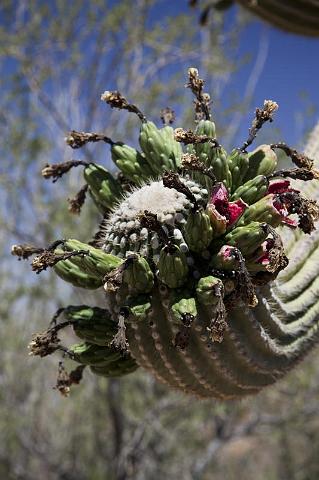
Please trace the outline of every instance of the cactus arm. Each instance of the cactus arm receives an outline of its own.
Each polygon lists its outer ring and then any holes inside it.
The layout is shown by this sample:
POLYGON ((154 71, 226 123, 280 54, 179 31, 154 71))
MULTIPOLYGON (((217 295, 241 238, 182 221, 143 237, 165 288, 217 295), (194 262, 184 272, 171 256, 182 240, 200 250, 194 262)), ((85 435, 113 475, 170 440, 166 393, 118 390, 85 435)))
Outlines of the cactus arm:
POLYGON ((319 12, 319 7, 314 2, 310 1, 291 0, 283 2, 282 0, 264 0, 253 4, 248 0, 238 0, 236 1, 264 19, 282 29, 296 33, 312 36, 318 36, 319 34, 318 24, 319 12))

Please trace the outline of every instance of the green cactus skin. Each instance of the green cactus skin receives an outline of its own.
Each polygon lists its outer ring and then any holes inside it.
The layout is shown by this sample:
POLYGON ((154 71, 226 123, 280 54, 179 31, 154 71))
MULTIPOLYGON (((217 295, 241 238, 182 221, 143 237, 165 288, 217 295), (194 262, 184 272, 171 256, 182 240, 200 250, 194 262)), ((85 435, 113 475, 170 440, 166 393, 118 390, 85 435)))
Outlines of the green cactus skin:
POLYGON ((138 255, 134 254, 129 257, 130 261, 125 269, 123 276, 123 281, 127 284, 129 288, 131 293, 139 294, 140 293, 148 293, 152 290, 154 283, 154 276, 147 261, 142 257, 138 255))
POLYGON ((91 275, 84 271, 71 261, 72 260, 64 260, 57 263, 54 267, 55 272, 60 278, 76 287, 85 288, 94 290, 102 286, 103 282, 101 277, 98 277, 91 275))
POLYGON ((249 207, 244 213, 238 222, 238 226, 248 225, 251 222, 258 222, 262 223, 264 222, 274 227, 277 227, 281 224, 282 218, 279 212, 274 208, 272 199, 272 195, 267 195, 255 203, 249 206, 249 207))
POLYGON ((119 143, 114 143, 111 148, 111 153, 113 161, 126 177, 131 181, 136 184, 140 184, 144 182, 149 178, 153 176, 155 173, 147 162, 145 156, 143 155, 135 149, 127 145, 119 143))
POLYGON ((216 306, 218 302, 218 298, 215 292, 216 288, 222 288, 222 284, 221 280, 215 277, 211 276, 206 276, 208 277, 203 277, 199 280, 196 288, 196 292, 197 298, 200 304, 204 305, 207 307, 211 307, 216 306))
POLYGON ((318 339, 318 324, 315 320, 319 310, 317 302, 308 297, 312 307, 309 313, 305 313, 305 305, 300 305, 298 314, 302 316, 291 323, 280 321, 282 313, 276 314, 277 309, 290 318, 292 317, 289 305, 277 302, 276 309, 273 304, 274 293, 280 292, 280 280, 275 285, 270 305, 266 299, 271 295, 266 289, 260 292, 260 301, 255 310, 233 310, 229 324, 229 329, 225 334, 224 341, 219 344, 210 341, 204 327, 211 320, 206 316, 206 323, 202 310, 199 316, 202 320, 201 325, 191 332, 191 338, 186 352, 173 349, 172 342, 176 333, 161 299, 153 304, 153 312, 149 319, 152 324, 152 331, 140 324, 133 324, 127 331, 132 354, 142 366, 150 370, 161 380, 186 392, 190 391, 201 397, 215 396, 222 399, 236 398, 255 393, 263 387, 272 384, 283 376, 305 356, 309 349, 318 339), (153 349, 148 347, 153 338, 153 349), (158 315, 153 314, 157 305, 158 315))
POLYGON ((112 207, 121 196, 123 192, 119 184, 107 169, 97 164, 89 164, 84 170, 83 174, 85 180, 89 186, 89 192, 92 199, 99 210, 103 214, 112 208, 112 207))
POLYGON ((101 346, 109 346, 117 332, 117 325, 110 316, 109 312, 107 310, 97 307, 91 307, 84 305, 80 306, 69 306, 64 312, 64 317, 72 323, 74 333, 82 340, 89 343, 101 346))
POLYGON ((262 224, 258 222, 251 222, 248 227, 243 226, 234 228, 230 233, 228 233, 225 237, 226 244, 232 246, 239 248, 244 255, 247 256, 251 255, 266 239, 268 235, 268 231, 264 228, 266 224, 262 224))
POLYGON ((72 257, 70 261, 80 268, 81 268, 90 275, 94 276, 98 278, 103 279, 105 275, 121 265, 123 261, 113 255, 101 251, 101 250, 74 239, 70 239, 64 243, 64 247, 65 251, 83 250, 88 252, 88 254, 82 257, 72 257))
MULTIPOLYGON (((280 230, 276 233, 274 228, 293 221, 288 215, 296 214, 303 230, 310 233, 319 217, 319 208, 314 201, 306 200, 284 180, 273 180, 271 193, 268 192, 268 176, 276 170, 277 158, 270 146, 261 145, 250 154, 236 149, 228 155, 221 146, 213 148, 210 143, 195 143, 189 148, 201 163, 194 178, 192 169, 178 175, 182 152, 181 145, 175 141, 172 127, 158 128, 143 117, 140 135, 141 153, 123 144, 112 144, 112 155, 125 177, 136 185, 125 195, 118 182, 102 167, 91 164, 85 168, 85 175, 95 202, 103 212, 112 208, 104 218, 94 247, 71 238, 54 250, 42 249, 33 263, 41 266, 44 258, 60 256, 53 270, 72 285, 89 289, 104 287, 106 294, 106 309, 84 306, 70 307, 65 310, 65 316, 82 342, 69 348, 69 355, 77 362, 89 367, 94 374, 106 377, 127 375, 142 366, 161 382, 171 387, 202 398, 211 397, 225 401, 257 394, 262 388, 274 384, 302 359, 318 340, 319 296, 318 264, 319 256, 319 232, 304 235, 298 230, 280 230), (211 167, 217 181, 212 188, 207 187, 207 167, 211 167), (224 228, 213 228, 218 218, 222 219, 224 228), (164 170, 172 170, 173 174, 167 175, 161 178, 164 170), (288 268, 285 253, 291 260, 288 268)), ((207 119, 199 122, 196 133, 215 137, 215 124, 207 119)), ((313 198, 318 197, 316 187, 310 182, 305 190, 304 182, 298 181, 296 186, 313 198)), ((307 175, 317 176, 310 165, 307 175)))
POLYGON ((230 154, 228 158, 229 167, 232 178, 232 191, 236 191, 242 184, 249 167, 249 159, 248 154, 241 151, 235 148, 230 154))
POLYGON ((213 229, 208 215, 203 211, 197 211, 189 214, 187 221, 185 225, 185 239, 190 249, 196 252, 200 252, 206 249, 210 244, 212 240, 213 236, 213 229))
POLYGON ((74 361, 91 368, 92 372, 105 377, 116 377, 125 375, 131 373, 137 369, 138 367, 134 359, 128 353, 122 354, 121 352, 107 346, 99 346, 84 341, 83 343, 74 345, 70 348, 70 352, 72 353, 74 361))
POLYGON ((181 147, 174 139, 174 133, 172 128, 168 126, 158 129, 153 122, 147 122, 142 123, 141 127, 139 140, 141 147, 152 170, 159 174, 166 170, 176 169, 179 165, 182 152, 181 147))
POLYGON ((103 366, 91 366, 90 368, 93 373, 99 376, 108 377, 120 377, 134 372, 138 367, 134 359, 130 356, 127 358, 123 357, 116 361, 111 362, 109 365, 103 366))
POLYGON ((159 274, 159 279, 165 284, 172 289, 181 287, 184 284, 188 274, 188 269, 187 260, 185 254, 177 246, 172 250, 169 248, 165 247, 161 250, 158 264, 159 274))
POLYGON ((261 175, 267 176, 274 172, 277 166, 277 157, 274 151, 270 147, 269 145, 261 145, 252 152, 248 154, 249 166, 245 176, 243 180, 244 182, 261 175))
POLYGON ((181 297, 183 298, 177 300, 173 305, 171 305, 172 318, 174 318, 176 324, 180 326, 183 319, 183 315, 189 315, 196 319, 197 315, 196 301, 193 297, 187 298, 185 298, 181 297))
POLYGON ((118 361, 121 357, 121 352, 115 350, 109 347, 100 347, 96 345, 87 342, 82 343, 73 345, 69 349, 73 356, 73 359, 79 363, 90 366, 106 366, 115 361, 118 361))
POLYGON ((237 200, 240 198, 246 203, 250 205, 256 202, 266 195, 269 186, 269 182, 266 176, 262 175, 259 175, 254 178, 248 181, 241 186, 236 189, 231 197, 231 200, 237 200))

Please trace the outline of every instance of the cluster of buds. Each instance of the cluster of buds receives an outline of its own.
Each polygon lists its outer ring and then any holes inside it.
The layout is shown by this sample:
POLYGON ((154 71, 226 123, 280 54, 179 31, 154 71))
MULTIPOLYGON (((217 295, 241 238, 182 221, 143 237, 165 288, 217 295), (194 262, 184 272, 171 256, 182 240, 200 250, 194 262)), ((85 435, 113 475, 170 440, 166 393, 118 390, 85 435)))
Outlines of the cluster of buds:
POLYGON ((103 288, 106 294, 106 310, 85 306, 64 308, 67 321, 35 336, 30 345, 31 354, 43 356, 60 350, 81 365, 89 366, 94 373, 108 377, 128 374, 140 365, 153 371, 161 380, 185 390, 185 382, 177 380, 176 374, 163 374, 158 364, 166 366, 169 372, 183 370, 183 357, 190 365, 195 358, 199 340, 210 350, 225 340, 234 307, 255 308, 258 302, 256 289, 275 279, 288 263, 281 238, 275 227, 300 228, 306 235, 311 233, 319 216, 319 208, 315 201, 303 197, 298 189, 291 186, 290 179, 309 181, 319 178, 312 161, 284 144, 261 145, 251 152, 247 151, 265 122, 271 121, 278 105, 269 99, 257 110, 247 139, 242 146, 228 153, 216 139, 216 129, 211 117, 209 95, 203 91, 204 83, 196 69, 190 68, 187 86, 195 94, 195 131, 171 128, 173 117, 171 110, 161 111, 165 126, 158 128, 134 105, 130 103, 118 92, 105 92, 101 98, 112 107, 135 113, 141 121, 139 140, 141 151, 100 134, 71 131, 66 140, 71 148, 76 149, 90 142, 102 141, 110 146, 112 159, 121 172, 116 178, 103 166, 78 160, 45 166, 42 175, 55 181, 74 167, 83 166, 85 185, 71 202, 71 211, 78 214, 88 192, 104 218, 94 239, 85 244, 74 239, 59 241, 46 248, 23 245, 13 247, 12 254, 25 259, 35 254, 31 267, 38 273, 50 266, 64 280, 77 287, 92 289, 103 288), (70 324, 83 343, 66 348, 61 346, 57 331, 70 324), (296 168, 278 171, 276 152, 279 148, 290 157, 296 168), (182 144, 186 144, 187 151, 183 152, 182 144))

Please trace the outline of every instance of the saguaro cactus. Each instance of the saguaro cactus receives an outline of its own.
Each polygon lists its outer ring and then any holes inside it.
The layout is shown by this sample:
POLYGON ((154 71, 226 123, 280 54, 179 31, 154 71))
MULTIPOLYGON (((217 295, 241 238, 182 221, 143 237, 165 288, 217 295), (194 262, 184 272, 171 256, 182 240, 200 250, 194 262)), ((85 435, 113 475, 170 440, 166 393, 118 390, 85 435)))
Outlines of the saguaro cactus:
POLYGON ((58 387, 66 395, 72 383, 78 383, 84 367, 88 365, 93 373, 107 377, 128 374, 140 366, 150 371, 158 380, 187 393, 224 400, 251 395, 280 378, 306 354, 318 338, 317 251, 318 233, 313 233, 319 210, 316 201, 301 195, 299 186, 290 186, 290 179, 310 183, 309 192, 311 198, 316 191, 311 181, 319 178, 311 159, 282 143, 263 145, 247 152, 263 124, 271 120, 278 106, 269 99, 257 110, 247 139, 241 147, 227 153, 217 139, 215 125, 211 117, 209 95, 203 91, 204 83, 196 69, 190 68, 187 85, 195 96, 196 127, 194 131, 171 128, 172 112, 167 109, 162 112, 164 127, 158 128, 134 105, 129 103, 119 92, 105 92, 101 98, 113 108, 125 109, 138 115, 141 121, 139 142, 142 152, 100 134, 71 131, 66 140, 72 149, 101 140, 110 145, 112 158, 121 171, 115 177, 102 166, 81 161, 46 166, 41 173, 55 181, 73 167, 82 167, 86 184, 71 202, 70 210, 78 214, 88 191, 104 218, 94 239, 87 244, 71 239, 58 241, 45 248, 23 245, 15 245, 11 252, 21 258, 33 257, 32 268, 38 273, 50 266, 66 281, 76 286, 90 289, 105 288, 106 308, 71 306, 58 311, 49 329, 34 336, 30 345, 31 354, 45 356, 59 350, 81 365, 68 376, 61 365, 58 387), (83 342, 69 347, 62 346, 57 332, 70 325, 83 342), (278 170, 276 152, 280 148, 295 164, 295 168, 278 170), (285 237, 286 249, 282 240, 282 226, 294 233, 285 237), (66 321, 57 322, 62 313, 66 321))
POLYGON ((310 36, 319 36, 319 2, 316 0, 288 0, 284 1, 280 0, 213 0, 204 2, 198 2, 198 0, 190 0, 189 4, 193 5, 200 3, 203 7, 201 20, 204 24, 210 11, 214 9, 224 9, 229 7, 237 2, 239 4, 273 25, 288 32, 310 36))
POLYGON ((319 2, 315 0, 290 0, 286 1, 276 0, 235 0, 240 4, 270 23, 284 30, 299 34, 310 36, 319 36, 319 2))

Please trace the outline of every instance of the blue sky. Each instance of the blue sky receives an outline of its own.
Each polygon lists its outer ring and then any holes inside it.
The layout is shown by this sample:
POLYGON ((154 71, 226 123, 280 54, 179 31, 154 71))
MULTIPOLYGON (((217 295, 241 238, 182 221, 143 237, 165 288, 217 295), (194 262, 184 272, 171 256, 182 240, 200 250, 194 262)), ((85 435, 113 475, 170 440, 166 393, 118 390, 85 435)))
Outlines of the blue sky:
MULTIPOLYGON (((318 86, 319 70, 319 39, 308 38, 286 33, 272 27, 266 27, 269 42, 269 46, 267 59, 257 87, 255 97, 258 105, 266 98, 274 98, 280 106, 277 116, 277 122, 289 142, 293 142, 295 138, 299 139, 302 134, 302 121, 297 113, 304 111, 309 107, 314 108, 317 113, 316 117, 319 121, 319 90, 318 86)), ((256 20, 247 30, 242 39, 242 50, 252 50, 256 56, 257 42, 261 28, 265 28, 265 24, 256 20)), ((242 71, 239 76, 244 83, 245 79, 242 71)))
MULTIPOLYGON (((240 55, 251 54, 252 61, 249 65, 240 69, 232 83, 232 89, 235 84, 236 94, 240 99, 245 89, 250 69, 258 53, 259 41, 262 34, 267 37, 268 49, 267 57, 254 94, 253 105, 258 106, 262 104, 265 99, 272 99, 277 101, 280 107, 276 117, 276 126, 280 129, 282 137, 288 142, 297 146, 302 140, 306 129, 311 127, 317 117, 319 121, 319 90, 318 86, 319 70, 319 38, 309 38, 280 31, 279 29, 272 27, 256 18, 246 29, 241 38, 240 55), (306 116, 305 112, 312 111, 316 112, 313 117, 306 116)), ((159 15, 173 15, 183 10, 188 13, 184 0, 169 1, 163 0, 159 15), (180 8, 183 3, 184 9, 180 8)), ((231 22, 237 7, 233 7, 228 11, 226 25, 231 22)), ((247 123, 251 119, 252 111, 247 114, 247 123)), ((247 132, 247 124, 245 120, 245 128, 247 132)), ((198 11, 193 14, 198 17, 198 11)))

